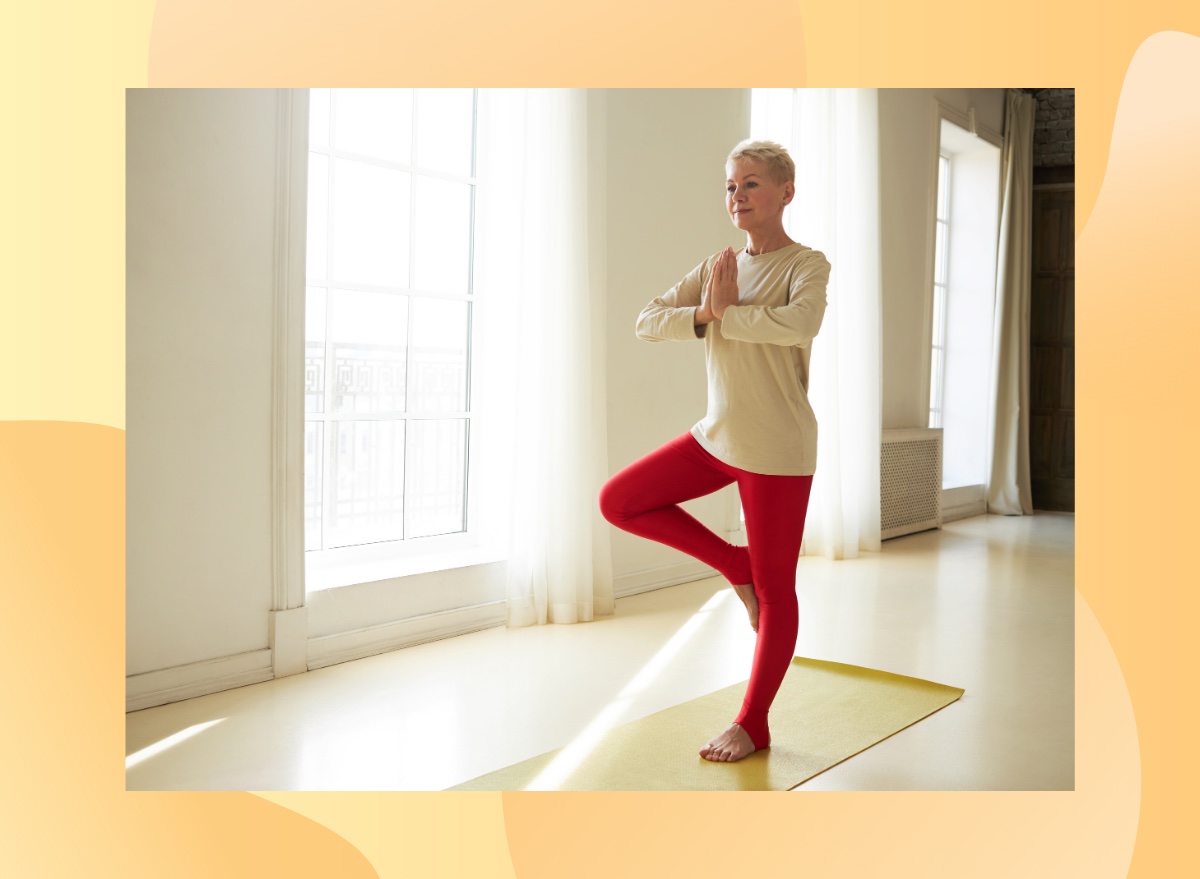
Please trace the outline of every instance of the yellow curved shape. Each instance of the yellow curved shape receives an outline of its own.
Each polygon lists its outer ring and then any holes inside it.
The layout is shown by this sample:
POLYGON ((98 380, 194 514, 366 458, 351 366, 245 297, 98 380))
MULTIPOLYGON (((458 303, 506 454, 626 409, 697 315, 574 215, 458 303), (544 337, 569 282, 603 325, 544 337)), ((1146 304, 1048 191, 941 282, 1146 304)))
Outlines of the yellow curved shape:
POLYGON ((125 435, 114 428, 76 423, 0 422, 0 586, 5 594, 0 626, 4 722, 0 724, 0 754, 4 755, 4 782, 0 799, 0 877, 167 877, 189 879, 250 875, 351 879, 373 879, 378 875, 362 854, 324 826, 245 792, 179 793, 125 792, 121 766, 124 737, 123 585, 125 540, 123 519, 125 435))
POLYGON ((509 857, 500 793, 340 792, 258 792, 258 796, 299 813, 336 832, 358 849, 378 872, 381 879, 408 877, 470 877, 474 879, 517 879, 509 857))

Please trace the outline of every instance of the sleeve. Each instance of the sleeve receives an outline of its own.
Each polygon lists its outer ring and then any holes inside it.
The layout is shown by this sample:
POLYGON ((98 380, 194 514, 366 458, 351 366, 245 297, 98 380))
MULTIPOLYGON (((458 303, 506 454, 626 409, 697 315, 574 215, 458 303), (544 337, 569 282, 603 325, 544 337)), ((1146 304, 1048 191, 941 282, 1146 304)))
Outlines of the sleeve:
POLYGON ((708 274, 708 260, 695 268, 670 290, 653 300, 642 310, 637 319, 635 331, 638 338, 648 341, 683 341, 703 339, 708 326, 695 327, 695 309, 701 305, 704 285, 708 274))
POLYGON ((817 334, 822 322, 827 302, 826 289, 830 273, 830 264, 820 252, 814 251, 805 262, 794 269, 789 286, 788 305, 776 307, 768 307, 747 305, 729 306, 720 322, 720 331, 723 337, 738 341, 796 347, 807 347, 817 334))

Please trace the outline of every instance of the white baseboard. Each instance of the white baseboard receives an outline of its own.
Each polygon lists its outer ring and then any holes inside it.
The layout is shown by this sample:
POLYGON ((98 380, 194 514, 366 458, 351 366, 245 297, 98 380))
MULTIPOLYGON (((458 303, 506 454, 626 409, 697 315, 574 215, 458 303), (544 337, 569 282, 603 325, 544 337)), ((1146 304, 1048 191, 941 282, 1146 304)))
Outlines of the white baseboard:
POLYGON ((944 489, 942 493, 941 506, 941 518, 943 523, 985 514, 986 510, 986 498, 983 486, 968 486, 959 488, 944 489))
POLYGON ((986 514, 986 502, 980 501, 967 504, 958 505, 947 508, 943 508, 942 515, 942 520, 943 524, 953 521, 986 514))
POLYGON ((614 577, 614 598, 617 599, 687 582, 719 576, 717 571, 695 560, 690 560, 671 565, 638 571, 614 577))
MULTIPOLYGON (((497 601, 307 640, 307 668, 311 670, 419 644, 502 625, 506 619, 505 602, 497 601)), ((269 648, 126 677, 126 711, 133 711, 274 679, 273 651, 269 648)), ((622 598, 682 583, 719 576, 716 571, 693 559, 675 564, 622 575, 614 579, 614 598, 622 598)))
POLYGON ((272 651, 273 676, 278 678, 307 671, 308 608, 303 606, 291 609, 269 612, 269 645, 272 651))
POLYGON ((126 711, 129 712, 269 680, 273 677, 272 651, 268 648, 129 676, 126 679, 126 711))
POLYGON ((501 625, 506 621, 505 602, 497 601, 464 608, 416 617, 376 626, 309 639, 307 665, 310 670, 437 640, 501 625))

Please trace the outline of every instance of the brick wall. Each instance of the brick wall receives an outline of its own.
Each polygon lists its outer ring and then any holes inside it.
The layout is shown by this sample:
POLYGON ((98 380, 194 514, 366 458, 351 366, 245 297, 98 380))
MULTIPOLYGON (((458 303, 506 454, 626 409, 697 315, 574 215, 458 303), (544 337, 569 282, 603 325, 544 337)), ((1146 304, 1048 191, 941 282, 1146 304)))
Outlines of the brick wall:
POLYGON ((1033 164, 1035 168, 1074 166, 1074 89, 1066 88, 1029 89, 1037 100, 1034 123, 1033 164))

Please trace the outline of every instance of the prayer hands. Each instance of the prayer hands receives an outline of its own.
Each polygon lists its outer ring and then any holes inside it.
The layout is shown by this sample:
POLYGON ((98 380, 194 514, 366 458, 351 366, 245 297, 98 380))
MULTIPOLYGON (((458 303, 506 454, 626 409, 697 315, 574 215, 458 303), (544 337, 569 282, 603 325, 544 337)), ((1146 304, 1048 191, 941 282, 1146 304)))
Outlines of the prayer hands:
POLYGON ((702 305, 697 313, 697 323, 708 323, 715 319, 721 319, 727 307, 738 303, 737 268, 736 256, 731 246, 727 247, 718 257, 713 269, 706 283, 702 305))

